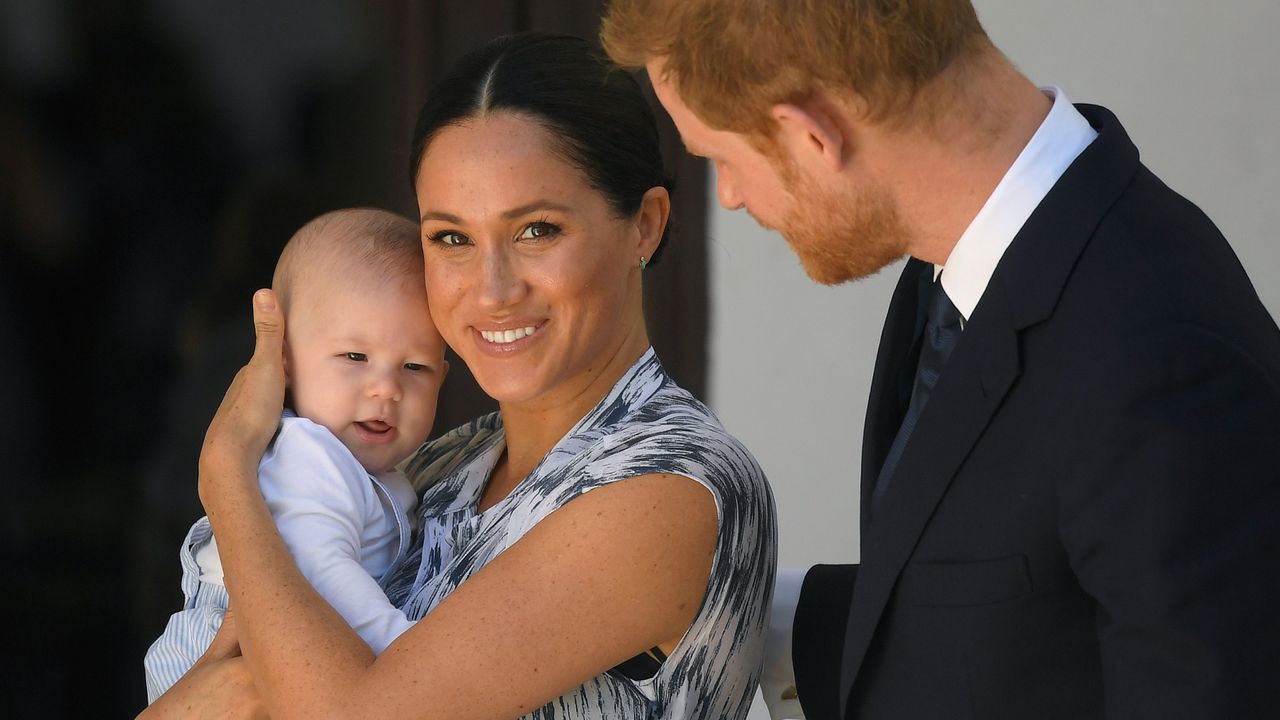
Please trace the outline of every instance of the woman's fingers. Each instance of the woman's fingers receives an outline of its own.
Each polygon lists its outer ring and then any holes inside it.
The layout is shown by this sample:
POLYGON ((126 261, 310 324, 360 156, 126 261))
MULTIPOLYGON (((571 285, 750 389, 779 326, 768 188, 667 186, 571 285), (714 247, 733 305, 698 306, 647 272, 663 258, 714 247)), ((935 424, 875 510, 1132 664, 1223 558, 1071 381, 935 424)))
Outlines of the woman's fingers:
POLYGON ((197 661, 195 665, 241 656, 238 630, 233 612, 229 609, 224 612, 223 620, 210 646, 197 661))
POLYGON ((215 661, 199 662, 179 681, 138 716, 138 720, 267 720, 269 716, 250 674, 248 666, 241 656, 215 661))
MULTIPOLYGON (((278 425, 285 391, 284 348, 284 315, 275 295, 271 290, 259 290, 253 298, 253 312, 256 340, 254 353, 249 363, 238 372, 209 426, 201 456, 201 468, 249 465, 256 466, 278 425)), ((202 472, 202 495, 205 491, 203 479, 206 473, 202 472)))
POLYGON ((256 339, 255 351, 251 362, 255 364, 263 364, 270 368, 277 369, 283 374, 284 317, 275 293, 267 288, 256 291, 253 300, 253 311, 256 339))
POLYGON ((285 394, 284 343, 285 322, 282 310, 273 291, 264 289, 254 294, 253 312, 256 340, 254 353, 247 367, 241 371, 245 381, 241 390, 241 415, 236 418, 238 422, 245 423, 250 430, 253 439, 261 442, 261 447, 252 458, 257 461, 277 426, 285 394))
POLYGON ((184 676, 167 692, 139 716, 138 720, 177 718, 183 720, 258 720, 268 717, 265 707, 250 674, 249 668, 240 652, 236 622, 233 612, 228 609, 211 645, 184 676))

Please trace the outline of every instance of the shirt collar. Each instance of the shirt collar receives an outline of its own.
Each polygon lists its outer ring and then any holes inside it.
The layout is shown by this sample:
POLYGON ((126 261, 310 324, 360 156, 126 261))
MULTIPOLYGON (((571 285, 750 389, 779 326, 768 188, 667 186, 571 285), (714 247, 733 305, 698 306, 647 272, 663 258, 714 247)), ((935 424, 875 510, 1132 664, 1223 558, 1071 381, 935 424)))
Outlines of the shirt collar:
POLYGON ((944 266, 935 266, 935 280, 945 267, 942 283, 948 296, 966 321, 972 315, 1002 256, 1028 218, 1073 161, 1096 138, 1097 134, 1058 86, 1041 87, 1042 92, 1054 101, 1047 116, 955 245, 944 266))

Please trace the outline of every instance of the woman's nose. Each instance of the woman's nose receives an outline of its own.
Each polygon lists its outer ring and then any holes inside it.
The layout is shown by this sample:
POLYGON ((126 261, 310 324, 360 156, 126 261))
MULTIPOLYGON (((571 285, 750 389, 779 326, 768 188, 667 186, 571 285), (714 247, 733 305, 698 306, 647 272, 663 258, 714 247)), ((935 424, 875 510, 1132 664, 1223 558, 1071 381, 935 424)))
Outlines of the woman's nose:
POLYGON ((481 306, 488 310, 500 309, 513 305, 523 297, 525 286, 508 252, 504 249, 495 248, 484 253, 479 264, 478 299, 481 306))

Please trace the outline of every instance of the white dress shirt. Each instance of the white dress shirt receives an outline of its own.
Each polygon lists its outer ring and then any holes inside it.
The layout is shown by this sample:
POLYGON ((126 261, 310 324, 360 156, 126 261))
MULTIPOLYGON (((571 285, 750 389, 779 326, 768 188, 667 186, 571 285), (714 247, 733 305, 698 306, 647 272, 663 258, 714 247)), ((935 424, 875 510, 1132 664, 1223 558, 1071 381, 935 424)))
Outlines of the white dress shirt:
MULTIPOLYGON (((1058 87, 1044 87, 1040 90, 1053 101, 1052 107, 1040 126, 960 237, 943 266, 935 266, 935 277, 941 273, 943 288, 966 322, 972 316, 1003 254, 1032 213, 1071 164, 1098 134, 1058 87)), ((778 572, 761 683, 761 689, 773 720, 804 719, 795 690, 795 674, 791 656, 794 614, 807 568, 783 568, 778 572)))

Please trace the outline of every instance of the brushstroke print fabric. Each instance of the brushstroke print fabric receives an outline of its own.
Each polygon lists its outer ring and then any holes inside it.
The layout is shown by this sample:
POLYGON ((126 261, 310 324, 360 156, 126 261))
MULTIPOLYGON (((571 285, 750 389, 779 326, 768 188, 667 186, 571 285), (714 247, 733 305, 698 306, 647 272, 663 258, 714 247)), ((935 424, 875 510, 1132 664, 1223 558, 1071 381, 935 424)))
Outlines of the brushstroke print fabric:
POLYGON ((489 474, 506 446, 499 415, 484 416, 423 447, 407 464, 406 473, 422 493, 418 531, 410 553, 384 585, 390 599, 413 621, 426 615, 460 584, 517 541, 549 514, 592 489, 641 475, 661 473, 685 476, 701 484, 714 496, 720 522, 707 593, 690 629, 652 678, 636 681, 616 672, 603 673, 525 717, 536 720, 745 718, 757 685, 776 565, 776 524, 773 500, 763 473, 748 451, 724 430, 711 411, 672 381, 650 348, 595 408, 582 418, 520 484, 505 498, 482 513, 476 511, 489 474))

